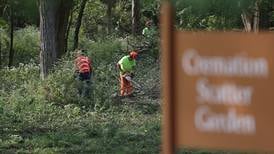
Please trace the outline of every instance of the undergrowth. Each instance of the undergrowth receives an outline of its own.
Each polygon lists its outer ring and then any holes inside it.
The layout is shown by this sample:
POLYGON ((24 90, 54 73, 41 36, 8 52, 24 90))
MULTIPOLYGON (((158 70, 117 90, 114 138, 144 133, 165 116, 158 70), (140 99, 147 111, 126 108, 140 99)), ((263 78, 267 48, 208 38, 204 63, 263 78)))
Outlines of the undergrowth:
POLYGON ((161 117, 159 91, 159 65, 155 63, 154 58, 149 56, 139 61, 135 80, 139 82, 143 87, 143 93, 137 93, 136 97, 127 99, 114 100, 111 95, 118 92, 118 73, 115 69, 115 63, 125 54, 119 41, 110 41, 106 40, 105 42, 94 42, 85 46, 93 60, 94 69, 91 86, 93 90, 89 99, 85 98, 79 97, 77 93, 77 82, 74 78, 73 73, 73 54, 68 53, 63 59, 58 62, 47 79, 43 81, 39 79, 39 65, 34 62, 26 64, 20 64, 16 67, 0 69, 0 153, 110 153, 160 153, 160 121, 161 117))

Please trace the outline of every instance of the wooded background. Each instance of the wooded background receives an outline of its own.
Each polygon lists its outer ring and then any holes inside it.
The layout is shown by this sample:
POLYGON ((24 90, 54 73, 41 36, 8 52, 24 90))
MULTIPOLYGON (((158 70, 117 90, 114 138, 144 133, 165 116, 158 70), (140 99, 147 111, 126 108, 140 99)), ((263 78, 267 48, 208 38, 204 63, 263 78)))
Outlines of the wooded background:
MULTIPOLYGON (((24 61, 24 56, 36 54, 41 50, 41 55, 45 60, 41 62, 42 66, 42 74, 46 75, 52 63, 62 56, 68 50, 77 49, 79 42, 79 34, 91 40, 95 41, 105 37, 115 36, 124 37, 127 35, 140 35, 146 21, 151 19, 156 26, 159 26, 159 18, 160 0, 39 0, 0 0, 0 7, 0 66, 11 66, 24 61), (21 51, 16 47, 17 33, 30 29, 40 31, 41 36, 40 41, 44 43, 34 51, 21 51), (69 40, 72 45, 68 47, 69 40), (46 56, 50 53, 50 57, 46 56), (18 60, 23 58, 23 61, 18 60)), ((176 28, 184 30, 205 30, 238 31, 255 32, 272 30, 274 22, 274 14, 273 10, 274 4, 273 0, 178 0, 180 1, 173 0, 174 7, 176 8, 176 28)), ((32 42, 38 40, 31 40, 32 42)))
MULTIPOLYGON (((0 153, 122 153, 161 153, 161 132, 162 106, 160 93, 161 89, 160 68, 159 30, 160 0, 0 0, 0 153), (119 73, 115 68, 115 64, 132 49, 141 50, 135 73, 134 80, 142 86, 134 92, 136 96, 132 98, 118 99, 111 97, 119 91, 119 73), (90 99, 79 97, 77 90, 77 81, 74 77, 74 51, 77 47, 87 50, 87 55, 92 59, 93 71, 90 99), (141 34, 147 20, 152 20, 153 36, 148 38, 141 34)), ((175 14, 175 27, 180 30, 203 31, 231 31, 256 33, 260 31, 274 31, 274 0, 172 0, 175 14)), ((195 150, 183 148, 182 153, 206 154, 210 153, 225 154, 230 153, 226 151, 195 150)))

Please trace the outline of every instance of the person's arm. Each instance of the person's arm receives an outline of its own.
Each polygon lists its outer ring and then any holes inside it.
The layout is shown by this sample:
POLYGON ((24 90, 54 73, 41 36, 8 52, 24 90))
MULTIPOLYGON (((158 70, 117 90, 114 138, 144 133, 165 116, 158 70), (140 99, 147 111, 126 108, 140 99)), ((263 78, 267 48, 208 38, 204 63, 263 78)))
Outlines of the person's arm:
POLYGON ((123 72, 122 66, 125 59, 125 57, 121 58, 123 59, 120 59, 116 65, 118 69, 122 72, 123 72))
POLYGON ((132 64, 132 68, 130 72, 131 77, 133 78, 135 75, 134 70, 135 72, 136 66, 136 61, 134 60, 135 61, 133 65, 132 64))
POLYGON ((88 58, 89 64, 90 72, 91 74, 93 70, 92 66, 92 62, 90 58, 88 58))

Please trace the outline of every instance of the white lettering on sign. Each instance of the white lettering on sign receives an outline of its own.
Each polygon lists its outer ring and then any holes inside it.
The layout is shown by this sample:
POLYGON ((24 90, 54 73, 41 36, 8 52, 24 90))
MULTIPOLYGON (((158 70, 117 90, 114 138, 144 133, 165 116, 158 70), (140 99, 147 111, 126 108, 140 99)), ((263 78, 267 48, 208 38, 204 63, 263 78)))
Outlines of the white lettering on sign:
POLYGON ((216 75, 223 76, 228 76, 233 77, 231 76, 242 77, 267 77, 268 75, 268 67, 267 60, 264 58, 252 58, 245 56, 241 55, 228 57, 212 56, 203 56, 199 55, 197 51, 194 49, 190 49, 186 50, 182 59, 182 65, 186 74, 191 75, 205 75, 218 76, 216 75))
POLYGON ((220 133, 233 134, 250 135, 254 135, 256 132, 256 125, 255 118, 251 115, 237 115, 236 110, 232 108, 230 108, 226 114, 222 113, 215 113, 210 110, 207 106, 201 106, 196 110, 195 117, 195 127, 199 130, 203 132, 211 132, 220 133))
POLYGON ((269 74, 269 68, 267 59, 263 57, 250 57, 246 55, 224 56, 201 56, 198 51, 194 49, 189 49, 184 52, 182 59, 182 68, 187 75, 192 76, 198 76, 196 83, 196 93, 197 91, 196 101, 198 105, 194 114, 194 124, 197 130, 201 132, 212 133, 237 134, 238 135, 256 135, 256 121, 254 115, 247 113, 237 113, 235 106, 240 107, 244 107, 248 112, 248 108, 252 103, 252 97, 256 91, 251 85, 239 85, 229 78, 229 82, 224 80, 223 83, 214 84, 209 82, 208 78, 214 76, 252 78, 267 78, 269 74), (224 105, 229 109, 225 112, 214 112, 211 107, 211 105, 219 106, 224 105))
POLYGON ((198 93, 198 95, 197 99, 200 103, 204 103, 206 102, 211 104, 215 104, 234 105, 246 105, 246 106, 251 104, 252 95, 253 91, 253 88, 249 86, 240 86, 233 84, 226 83, 219 85, 211 85, 208 80, 203 78, 204 79, 199 79, 197 82, 196 89, 198 93))

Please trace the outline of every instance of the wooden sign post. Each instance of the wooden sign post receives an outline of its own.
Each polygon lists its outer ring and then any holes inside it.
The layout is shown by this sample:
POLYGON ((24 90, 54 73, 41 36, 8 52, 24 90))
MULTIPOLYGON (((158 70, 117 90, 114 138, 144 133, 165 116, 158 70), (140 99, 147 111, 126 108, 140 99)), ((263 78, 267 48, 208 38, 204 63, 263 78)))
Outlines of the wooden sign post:
POLYGON ((162 52, 163 104, 163 153, 169 154, 178 149, 185 147, 211 149, 253 151, 274 151, 274 46, 274 34, 260 34, 224 32, 182 32, 173 29, 171 8, 170 4, 165 4, 162 9, 161 28, 162 52))

